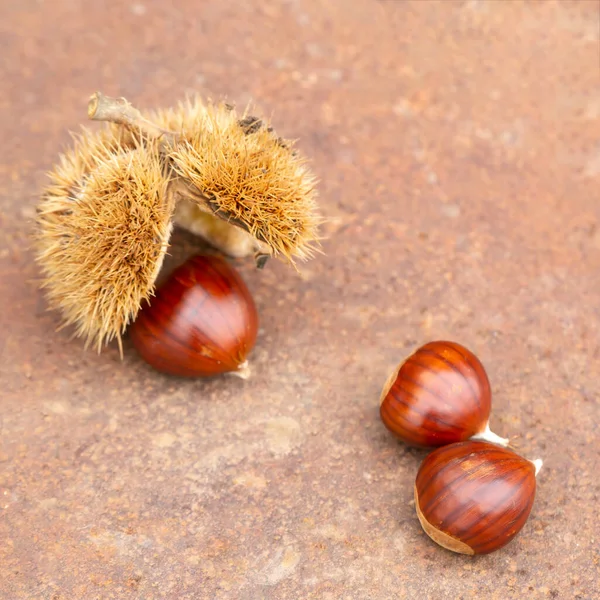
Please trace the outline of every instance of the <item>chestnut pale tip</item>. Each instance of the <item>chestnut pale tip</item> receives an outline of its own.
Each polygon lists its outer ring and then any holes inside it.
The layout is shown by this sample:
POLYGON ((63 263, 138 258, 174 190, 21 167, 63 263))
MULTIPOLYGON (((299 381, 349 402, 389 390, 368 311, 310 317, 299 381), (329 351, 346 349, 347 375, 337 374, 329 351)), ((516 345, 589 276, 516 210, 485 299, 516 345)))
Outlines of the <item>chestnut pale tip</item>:
POLYGON ((407 359, 406 359, 396 366, 396 367, 385 382, 383 389, 380 396, 380 406, 384 402, 387 396, 394 384, 403 365, 407 359))
POLYGON ((238 365, 237 370, 231 371, 229 373, 238 377, 245 380, 249 378, 251 374, 251 369, 248 360, 246 360, 238 365))
POLYGON ((423 514, 420 507, 417 487, 415 483, 414 490, 414 498, 417 516, 422 527, 426 534, 441 547, 456 553, 468 555, 475 555, 474 551, 470 546, 456 538, 438 529, 431 524, 423 514))
POLYGON ((533 464, 535 468, 535 475, 537 476, 540 470, 543 465, 543 463, 542 459, 536 459, 530 462, 534 463, 533 464))
POLYGON ((483 431, 471 436, 470 440, 476 440, 485 441, 496 444, 506 447, 509 443, 509 438, 503 438, 491 431, 488 423, 483 431))

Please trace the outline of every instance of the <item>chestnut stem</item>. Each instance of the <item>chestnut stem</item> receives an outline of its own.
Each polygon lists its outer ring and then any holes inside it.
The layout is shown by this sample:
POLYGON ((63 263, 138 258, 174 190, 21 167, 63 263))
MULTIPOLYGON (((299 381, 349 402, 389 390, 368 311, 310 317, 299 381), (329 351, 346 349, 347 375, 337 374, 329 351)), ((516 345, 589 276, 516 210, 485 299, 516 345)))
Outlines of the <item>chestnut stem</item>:
POLYGON ((469 439, 474 440, 479 440, 497 444, 503 446, 508 446, 509 442, 509 438, 503 438, 491 431, 488 423, 483 431, 474 435, 469 439))
POLYGON ((95 92, 91 97, 88 104, 88 116, 90 120, 110 122, 124 126, 134 133, 140 133, 154 139, 165 138, 172 142, 176 137, 176 134, 159 127, 144 117, 139 110, 134 107, 124 98, 114 98, 106 96, 99 92, 95 92))
POLYGON ((249 378, 251 374, 251 369, 247 360, 243 361, 235 371, 230 371, 229 374, 233 375, 245 380, 249 378))
POLYGON ((543 463, 542 459, 536 459, 532 461, 530 461, 534 464, 535 468, 535 475, 537 476, 543 464, 543 463))

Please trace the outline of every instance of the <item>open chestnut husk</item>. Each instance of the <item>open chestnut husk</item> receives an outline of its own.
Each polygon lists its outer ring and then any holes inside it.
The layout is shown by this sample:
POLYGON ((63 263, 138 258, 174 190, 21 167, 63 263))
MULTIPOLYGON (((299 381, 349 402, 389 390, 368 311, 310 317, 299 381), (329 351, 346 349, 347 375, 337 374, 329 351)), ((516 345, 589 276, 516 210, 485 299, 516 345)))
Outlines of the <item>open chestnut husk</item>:
POLYGON ((177 268, 171 274, 157 290, 154 297, 144 305, 129 330, 130 339, 142 358, 157 370, 172 375, 195 377, 213 376, 224 373, 232 373, 244 378, 249 376, 247 357, 255 344, 258 330, 258 315, 254 301, 244 281, 234 268, 221 257, 207 255, 193 257, 177 268))
POLYGON ((410 445, 425 447, 436 447, 470 439, 481 439, 504 445, 508 445, 508 440, 498 436, 489 430, 489 420, 491 409, 491 388, 487 374, 482 364, 474 354, 462 345, 449 341, 433 341, 420 347, 401 363, 385 384, 380 399, 380 415, 384 424, 394 435, 410 445))
POLYGON ((416 512, 424 530, 430 538, 443 547, 454 552, 471 555, 491 553, 508 544, 519 532, 527 521, 533 505, 536 491, 536 476, 542 464, 542 460, 528 461, 511 450, 490 443, 479 441, 467 441, 446 446, 435 450, 424 459, 417 474, 414 488, 416 512))

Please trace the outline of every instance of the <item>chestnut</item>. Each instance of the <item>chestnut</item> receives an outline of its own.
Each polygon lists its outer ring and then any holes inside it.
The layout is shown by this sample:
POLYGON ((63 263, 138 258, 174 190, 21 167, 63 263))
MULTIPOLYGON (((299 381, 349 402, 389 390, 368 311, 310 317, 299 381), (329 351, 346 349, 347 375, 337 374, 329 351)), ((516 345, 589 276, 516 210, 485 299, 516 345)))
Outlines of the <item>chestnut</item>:
POLYGON ((396 436, 410 445, 425 447, 435 447, 470 439, 482 439, 505 445, 509 441, 491 432, 488 424, 491 408, 491 389, 487 374, 481 362, 472 352, 460 344, 449 341, 432 341, 420 347, 404 360, 390 376, 383 389, 380 399, 380 416, 385 426, 396 436))
POLYGON ((430 538, 443 547, 455 552, 469 555, 490 553, 508 544, 519 532, 527 520, 533 505, 536 491, 536 475, 542 464, 542 460, 528 461, 511 450, 486 442, 470 440, 453 444, 437 449, 426 457, 419 468, 414 487, 416 512, 424 530, 430 538))
POLYGON ((258 326, 258 316, 254 301, 244 281, 234 268, 223 258, 209 255, 198 255, 191 258, 175 270, 156 291, 155 296, 143 306, 129 330, 130 339, 142 358, 157 370, 168 374, 182 376, 211 376, 229 372, 245 378, 250 374, 246 358, 256 342, 258 326))

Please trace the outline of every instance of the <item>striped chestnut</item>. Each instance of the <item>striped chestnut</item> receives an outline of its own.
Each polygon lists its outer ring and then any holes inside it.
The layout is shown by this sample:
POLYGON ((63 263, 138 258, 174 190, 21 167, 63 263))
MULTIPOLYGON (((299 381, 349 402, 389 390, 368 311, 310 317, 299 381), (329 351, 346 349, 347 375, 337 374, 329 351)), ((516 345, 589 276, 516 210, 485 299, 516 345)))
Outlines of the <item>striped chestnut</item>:
POLYGON ((469 555, 491 553, 508 544, 519 532, 526 522, 533 506, 536 489, 536 476, 542 465, 542 460, 529 461, 510 450, 487 442, 469 440, 439 448, 427 456, 422 463, 417 474, 414 488, 416 512, 424 530, 431 539, 448 550, 469 555))
POLYGON ((491 388, 485 369, 479 360, 471 351, 457 343, 449 341, 433 341, 418 348, 395 369, 384 386, 380 399, 380 416, 385 426, 400 439, 411 445, 425 447, 435 447, 471 439, 481 439, 504 445, 508 445, 508 440, 500 437, 489 430, 489 421, 491 406, 491 388))
POLYGON ((156 291, 155 296, 143 306, 129 331, 132 343, 143 359, 156 369, 167 374, 182 376, 211 376, 229 372, 246 379, 250 373, 247 358, 256 341, 258 325, 258 315, 252 296, 240 275, 221 257, 205 255, 193 257, 175 270, 156 291))

